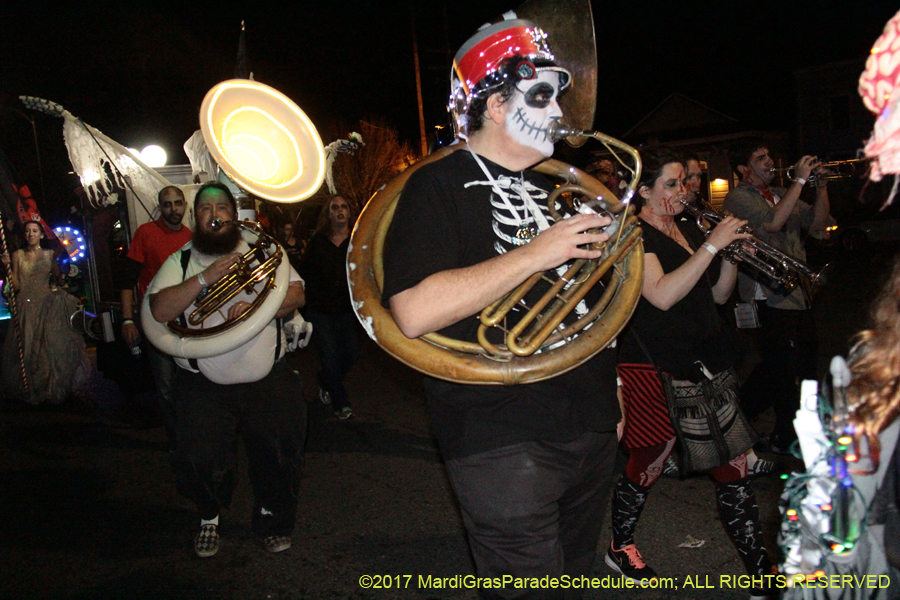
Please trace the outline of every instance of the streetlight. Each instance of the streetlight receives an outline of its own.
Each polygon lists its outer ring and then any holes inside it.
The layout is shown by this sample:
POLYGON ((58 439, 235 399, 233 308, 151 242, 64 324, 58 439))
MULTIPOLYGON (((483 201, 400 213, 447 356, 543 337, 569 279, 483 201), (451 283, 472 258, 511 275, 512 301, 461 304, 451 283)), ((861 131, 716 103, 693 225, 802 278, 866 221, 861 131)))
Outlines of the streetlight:
POLYGON ((141 160, 148 166, 152 168, 161 167, 165 165, 167 160, 166 152, 160 147, 156 145, 148 145, 141 151, 140 156, 141 160))

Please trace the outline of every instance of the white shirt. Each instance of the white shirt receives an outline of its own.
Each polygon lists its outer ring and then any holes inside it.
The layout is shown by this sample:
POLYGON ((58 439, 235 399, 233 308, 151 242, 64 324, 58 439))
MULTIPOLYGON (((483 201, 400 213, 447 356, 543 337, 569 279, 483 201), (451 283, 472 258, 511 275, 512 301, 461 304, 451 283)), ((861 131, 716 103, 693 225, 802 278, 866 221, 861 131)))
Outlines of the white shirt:
MULTIPOLYGON (((268 374, 274 363, 278 334, 276 322, 273 318, 259 333, 246 343, 231 351, 217 356, 196 360, 200 372, 211 381, 220 384, 248 383, 260 380, 268 374)), ((148 296, 163 289, 174 286, 204 270, 220 257, 204 255, 192 248, 192 243, 188 243, 185 247, 171 255, 164 263, 148 289, 148 296), (182 273, 181 252, 187 249, 192 249, 186 272, 182 273)), ((227 314, 229 308, 238 301, 252 302, 256 296, 247 292, 241 292, 223 306, 221 310, 221 314, 227 314)), ((224 322, 225 318, 217 312, 209 316, 203 325, 208 328, 224 322)), ((199 372, 192 368, 188 359, 178 357, 174 357, 176 364, 181 368, 194 372, 199 372)), ((243 254, 249 251, 249 245, 242 239, 235 251, 243 254)), ((291 266, 290 271, 290 282, 303 281, 291 266)), ((195 308, 192 302, 184 312, 185 320, 195 308)), ((287 345, 283 338, 278 358, 285 354, 287 345)), ((263 288, 264 281, 256 285, 257 292, 263 288)), ((215 343, 214 338, 208 343, 215 343)))

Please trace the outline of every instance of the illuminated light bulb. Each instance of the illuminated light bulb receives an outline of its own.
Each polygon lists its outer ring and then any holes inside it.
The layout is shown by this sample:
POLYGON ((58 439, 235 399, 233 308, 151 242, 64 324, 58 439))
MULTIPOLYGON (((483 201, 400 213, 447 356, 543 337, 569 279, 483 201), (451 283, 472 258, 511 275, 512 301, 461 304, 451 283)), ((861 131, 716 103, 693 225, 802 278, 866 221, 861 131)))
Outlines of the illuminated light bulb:
POLYGON ((822 504, 820 507, 822 511, 827 511, 825 512, 832 510, 832 506, 829 504, 822 504))
POLYGON ((156 145, 148 145, 141 151, 140 156, 141 160, 148 166, 152 168, 160 167, 165 165, 167 160, 167 154, 162 148, 156 145))
POLYGON ((812 578, 817 579, 825 576, 826 575, 824 571, 822 570, 816 570, 811 576, 812 578))
POLYGON ((845 550, 845 546, 841 544, 833 544, 832 547, 832 551, 836 553, 840 553, 844 551, 845 550))
POLYGON ((796 515, 796 510, 794 509, 789 509, 786 514, 790 516, 795 515, 796 515))
POLYGON ((782 474, 779 479, 786 480, 790 477, 789 476, 788 474, 782 474))
POLYGON ((849 454, 844 458, 849 462, 857 462, 858 460, 858 456, 854 454, 849 454))
POLYGON ((873 47, 870 52, 872 54, 876 54, 880 52, 880 49, 877 47, 873 47))
POLYGON ((842 445, 846 446, 852 443, 852 438, 848 436, 843 436, 838 439, 838 443, 842 445))
POLYGON ((845 546, 848 550, 853 548, 854 546, 854 544, 850 542, 845 542, 845 546))
POLYGON ((851 479, 848 477, 843 480, 842 483, 845 487, 852 487, 853 483, 851 479))

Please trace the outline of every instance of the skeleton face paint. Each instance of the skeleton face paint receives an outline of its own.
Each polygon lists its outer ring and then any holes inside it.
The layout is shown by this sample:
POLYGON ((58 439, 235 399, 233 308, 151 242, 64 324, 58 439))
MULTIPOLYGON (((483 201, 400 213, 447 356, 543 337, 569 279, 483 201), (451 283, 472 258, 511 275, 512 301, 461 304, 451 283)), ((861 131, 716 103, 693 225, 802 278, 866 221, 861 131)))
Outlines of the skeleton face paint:
POLYGON ((509 101, 509 107, 506 118, 506 124, 509 134, 514 141, 524 146, 538 150, 543 156, 548 157, 553 154, 553 143, 547 135, 547 129, 552 121, 562 118, 562 112, 557 101, 559 82, 559 73, 552 71, 539 71, 534 79, 520 81, 513 96, 509 101))

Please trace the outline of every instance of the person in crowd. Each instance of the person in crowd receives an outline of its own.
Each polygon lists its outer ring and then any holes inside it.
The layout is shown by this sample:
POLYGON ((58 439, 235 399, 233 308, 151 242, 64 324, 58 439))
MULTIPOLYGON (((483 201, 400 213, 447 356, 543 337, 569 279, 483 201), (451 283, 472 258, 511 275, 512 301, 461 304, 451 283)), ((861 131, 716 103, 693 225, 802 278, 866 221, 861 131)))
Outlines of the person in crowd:
MULTIPOLYGON (((289 549, 295 523, 306 428, 306 404, 296 392, 300 385, 299 377, 283 358, 286 350, 279 319, 289 316, 304 303, 303 283, 292 268, 289 286, 273 320, 247 342, 230 351, 202 359, 174 359, 179 368, 173 386, 176 408, 177 443, 174 461, 178 490, 197 505, 201 524, 193 546, 198 557, 210 557, 220 549, 219 518, 221 508, 228 507, 236 481, 236 438, 243 438, 249 465, 249 474, 255 498, 252 517, 252 531, 262 538, 265 549, 274 553, 289 549)), ((217 182, 204 184, 198 191, 194 203, 196 228, 190 244, 166 259, 147 291, 153 319, 162 324, 182 317, 186 323, 196 297, 226 274, 231 266, 250 249, 233 222, 237 217, 236 201, 227 187, 217 182)), ((236 319, 249 308, 254 295, 244 291, 221 307, 229 319, 236 319)), ((205 326, 214 326, 225 319, 218 312, 206 320, 205 326)))
POLYGON ((587 169, 587 173, 593 176, 617 196, 620 196, 619 180, 612 161, 608 159, 601 159, 589 165, 587 169))
MULTIPOLYGON (((160 190, 157 198, 160 214, 159 218, 142 225, 135 231, 127 255, 131 269, 127 269, 130 275, 120 294, 122 309, 121 335, 126 345, 131 348, 141 343, 141 331, 136 321, 140 311, 135 311, 153 278, 168 257, 191 240, 192 234, 190 229, 182 223, 187 207, 184 193, 176 186, 167 186, 160 190)), ((142 345, 150 366, 157 392, 157 396, 170 448, 174 448, 176 437, 175 417, 176 413, 172 385, 177 369, 172 358, 148 343, 142 345)))
POLYGON ((699 208, 704 210, 708 208, 708 204, 703 197, 701 193, 702 169, 698 158, 693 155, 686 157, 684 162, 686 171, 684 183, 686 190, 685 202, 695 205, 699 208))
MULTIPOLYGON (((896 423, 900 412, 900 258, 894 260, 892 273, 873 304, 869 314, 870 327, 857 335, 850 356, 851 381, 847 389, 847 403, 851 408, 850 419, 856 440, 865 439, 870 461, 868 472, 854 469, 854 481, 857 475, 870 475, 874 478, 883 473, 880 484, 868 512, 873 517, 867 521, 869 526, 884 525, 883 536, 880 540, 890 569, 895 576, 900 569, 900 444, 897 439, 896 423)), ((865 569, 865 573, 878 574, 882 572, 865 569)), ((883 565, 885 573, 890 571, 883 565)))
MULTIPOLYGON (((818 343, 810 296, 802 284, 789 293, 763 276, 741 270, 739 277, 740 300, 754 305, 759 324, 757 339, 761 360, 744 383, 741 395, 747 417, 754 418, 770 406, 774 406, 776 418, 774 429, 769 438, 769 445, 774 452, 786 452, 796 439, 792 422, 799 403, 799 382, 803 379, 816 379, 818 343)), ((803 156, 795 166, 795 176, 788 189, 771 186, 775 173, 774 164, 764 140, 751 139, 731 149, 730 158, 734 171, 742 179, 737 187, 729 192, 724 201, 724 211, 748 221, 754 236, 799 261, 805 261, 804 231, 814 236, 824 235, 826 227, 832 224, 826 178, 816 178, 814 202, 812 206, 800 201, 801 191, 821 163, 813 156, 803 156)))
MULTIPOLYGON (((726 302, 736 283, 737 267, 718 254, 730 244, 750 236, 738 230, 747 223, 734 217, 725 217, 704 241, 704 234, 692 223, 675 218, 683 211, 685 166, 677 155, 663 149, 641 153, 644 164, 638 190, 645 256, 642 295, 627 331, 619 337, 619 368, 625 412, 624 444, 630 452, 626 469, 615 485, 612 504, 613 538, 606 556, 606 564, 626 577, 639 581, 656 577, 656 572, 645 563, 634 542, 635 529, 651 488, 660 477, 664 463, 676 443, 676 429, 670 416, 670 401, 661 380, 665 373, 676 388, 709 381, 702 394, 718 393, 736 399, 738 383, 731 366, 735 355, 734 335, 720 318, 715 304, 726 302)), ((747 431, 745 445, 730 449, 731 456, 708 471, 716 482, 716 496, 723 525, 751 576, 770 574, 772 564, 764 548, 755 496, 749 481, 745 452, 753 443, 753 434, 747 431)))
POLYGON ((307 301, 304 311, 305 317, 313 326, 312 341, 316 344, 322 368, 317 375, 319 386, 319 398, 325 405, 330 404, 336 416, 343 421, 350 418, 353 412, 344 383, 344 378, 356 361, 359 350, 359 337, 357 320, 352 308, 346 274, 346 257, 350 241, 350 233, 355 217, 349 203, 341 195, 335 195, 324 204, 318 219, 316 228, 307 245, 300 271, 307 287, 307 301))
POLYGON ((295 270, 299 271, 301 258, 303 253, 303 245, 295 236, 295 230, 294 223, 290 221, 286 221, 282 226, 281 233, 282 233, 280 242, 288 258, 291 265, 295 270))
POLYGON ((27 221, 24 226, 24 247, 15 251, 11 259, 6 253, 2 260, 8 267, 10 281, 16 304, 18 323, 10 326, 6 339, 3 361, 3 386, 6 392, 31 404, 48 403, 59 404, 86 383, 90 375, 90 367, 83 338, 69 327, 69 318, 78 308, 78 299, 59 288, 60 270, 53 251, 42 247, 44 232, 38 221, 27 221), (21 336, 21 356, 18 336, 21 336))
MULTIPOLYGON (((411 339, 433 331, 473 343, 477 338, 477 313, 534 274, 556 268, 574 258, 596 258, 601 254, 582 245, 609 239, 606 234, 586 230, 607 226, 610 219, 593 214, 578 215, 550 225, 544 204, 553 184, 530 168, 552 154, 554 146, 547 129, 562 116, 558 95, 570 85, 570 74, 556 64, 544 37, 533 35, 534 23, 509 19, 482 29, 462 47, 455 60, 454 95, 462 147, 449 155, 418 169, 409 179, 401 195, 385 242, 383 303, 390 308, 400 330, 411 339), (494 36, 513 40, 479 54, 479 44, 494 36)), ((596 554, 616 455, 616 427, 620 417, 616 395, 614 352, 606 350, 582 365, 551 380, 524 385, 494 386, 467 385, 425 377, 426 401, 454 492, 458 498, 478 577, 535 577, 589 574, 596 554)), ((521 589, 481 589, 484 598, 525 597, 521 589)), ((548 590, 546 598, 578 596, 578 591, 548 590)))

